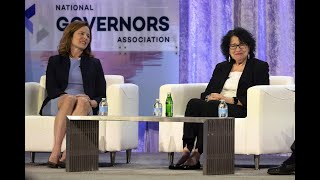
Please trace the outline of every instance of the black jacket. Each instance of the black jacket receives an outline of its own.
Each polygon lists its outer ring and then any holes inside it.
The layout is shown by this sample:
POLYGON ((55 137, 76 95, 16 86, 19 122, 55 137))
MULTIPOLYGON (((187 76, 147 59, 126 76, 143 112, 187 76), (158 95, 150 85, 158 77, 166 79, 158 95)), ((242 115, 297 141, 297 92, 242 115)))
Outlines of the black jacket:
MULTIPOLYGON (((39 114, 42 115, 42 109, 50 100, 60 96, 62 94, 66 94, 65 90, 68 84, 69 71, 70 67, 70 61, 68 57, 63 56, 59 55, 49 57, 46 73, 46 88, 47 96, 43 102, 42 106, 40 110, 39 114)), ((84 93, 89 96, 91 100, 96 100, 99 105, 101 98, 106 97, 106 82, 104 77, 104 73, 99 59, 93 58, 88 57, 83 55, 80 61, 80 67, 82 75, 84 89, 84 93)), ((93 108, 93 114, 97 114, 98 110, 98 107, 93 108)))
MULTIPOLYGON (((245 66, 242 74, 239 81, 236 95, 239 100, 242 104, 245 109, 247 106, 247 89, 255 85, 270 85, 269 78, 269 67, 268 63, 254 58, 248 59, 245 66)), ((217 64, 213 72, 212 76, 208 85, 206 88, 205 92, 201 93, 201 99, 205 99, 205 97, 211 93, 221 93, 223 87, 225 82, 228 78, 228 76, 232 68, 234 60, 230 62, 226 61, 217 64)))

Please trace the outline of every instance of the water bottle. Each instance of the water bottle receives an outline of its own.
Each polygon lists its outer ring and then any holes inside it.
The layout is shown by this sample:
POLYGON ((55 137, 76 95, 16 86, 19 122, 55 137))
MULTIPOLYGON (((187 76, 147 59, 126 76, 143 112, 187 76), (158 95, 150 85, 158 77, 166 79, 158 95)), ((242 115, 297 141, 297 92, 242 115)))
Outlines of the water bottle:
POLYGON ((108 105, 107 98, 102 98, 101 102, 99 104, 99 115, 103 116, 107 116, 108 114, 108 105))
POLYGON ((156 116, 161 117, 162 115, 162 105, 159 100, 160 99, 156 99, 156 100, 153 106, 153 115, 156 116))
POLYGON ((218 117, 228 117, 228 107, 226 102, 224 101, 226 100, 220 100, 220 103, 218 107, 218 117))
POLYGON ((166 105, 166 117, 172 117, 173 115, 173 102, 172 97, 170 91, 168 94, 167 92, 166 105))

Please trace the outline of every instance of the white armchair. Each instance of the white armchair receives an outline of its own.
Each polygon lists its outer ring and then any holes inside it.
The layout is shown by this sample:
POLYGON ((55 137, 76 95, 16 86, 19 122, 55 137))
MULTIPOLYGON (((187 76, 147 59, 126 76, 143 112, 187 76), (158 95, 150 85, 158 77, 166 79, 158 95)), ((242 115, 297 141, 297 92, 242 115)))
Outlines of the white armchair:
MULTIPOLYGON (((294 89, 294 81, 293 77, 287 76, 270 76, 270 85, 260 85, 249 88, 247 92, 247 118, 235 118, 235 154, 254 155, 254 161, 255 169, 259 169, 260 154, 287 153, 291 152, 290 147, 295 138, 295 119, 294 104, 295 92, 291 89, 294 89)), ((200 94, 205 91, 207 83, 191 83, 187 84, 165 84, 160 87, 159 98, 161 103, 165 104, 167 92, 171 92, 174 106, 173 111, 173 116, 184 116, 187 103, 192 98, 200 98, 200 94)), ((159 152, 168 152, 170 161, 173 161, 174 152, 182 152, 183 122, 159 122, 159 152)), ((165 117, 165 112, 161 115, 165 117)))
MULTIPOLYGON (((34 162, 35 156, 35 152, 51 152, 53 145, 54 133, 53 129, 55 116, 39 116, 39 110, 46 95, 45 86, 45 75, 40 78, 40 83, 36 82, 26 82, 25 85, 25 152, 31 152, 31 161, 34 162)), ((100 152, 110 152, 111 165, 115 163, 115 155, 117 151, 126 150, 127 156, 127 163, 130 163, 131 153, 132 149, 137 148, 138 144, 138 122, 122 121, 115 121, 113 122, 99 122, 99 148, 100 152)), ((120 75, 105 75, 107 85, 106 92, 109 108, 109 115, 118 116, 137 116, 139 112, 139 89, 137 85, 130 83, 124 83, 124 77, 120 75)), ((62 152, 66 147, 65 138, 62 147, 62 152)))

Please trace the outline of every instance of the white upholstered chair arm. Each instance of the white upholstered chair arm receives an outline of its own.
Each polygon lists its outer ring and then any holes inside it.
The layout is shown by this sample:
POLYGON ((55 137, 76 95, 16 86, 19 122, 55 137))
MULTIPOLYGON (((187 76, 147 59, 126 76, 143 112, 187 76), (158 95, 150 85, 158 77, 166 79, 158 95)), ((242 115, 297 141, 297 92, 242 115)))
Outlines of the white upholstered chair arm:
MULTIPOLYGON (((123 84, 116 84, 110 85, 107 89, 107 95, 109 112, 108 115, 113 116, 139 116, 139 89, 137 85, 130 83, 125 83, 123 84)), ((138 122, 122 121, 121 122, 117 121, 108 121, 106 124, 105 134, 106 133, 105 140, 106 138, 105 145, 107 151, 120 151, 126 149, 132 149, 137 147, 138 143, 138 122)))
POLYGON ((263 153, 274 153, 286 151, 290 152, 290 147, 295 137, 295 102, 294 104, 295 93, 292 89, 292 85, 258 85, 260 86, 255 86, 248 89, 247 120, 245 124, 246 128, 246 134, 248 141, 246 141, 247 153, 259 154, 257 150, 263 149, 263 153))
POLYGON ((26 82, 25 85, 25 115, 38 115, 38 106, 39 108, 38 102, 40 86, 40 84, 36 82, 26 82))
POLYGON ((106 81, 107 87, 108 90, 109 86, 113 85, 114 84, 123 84, 124 82, 124 77, 121 75, 104 75, 106 81))
POLYGON ((137 85, 130 83, 125 83, 123 84, 114 84, 108 87, 107 90, 107 96, 109 108, 109 115, 133 116, 138 116, 139 102, 139 89, 137 85))

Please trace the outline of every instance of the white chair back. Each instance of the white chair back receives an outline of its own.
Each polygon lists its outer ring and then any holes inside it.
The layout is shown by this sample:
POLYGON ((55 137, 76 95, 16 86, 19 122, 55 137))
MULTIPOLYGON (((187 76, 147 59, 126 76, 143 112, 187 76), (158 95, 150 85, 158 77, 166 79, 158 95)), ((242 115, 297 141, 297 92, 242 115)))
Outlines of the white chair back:
POLYGON ((290 76, 271 76, 269 77, 270 81, 270 85, 294 85, 294 78, 290 76))

